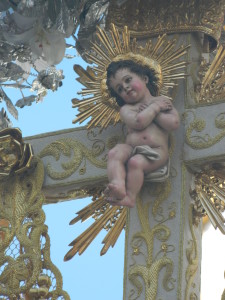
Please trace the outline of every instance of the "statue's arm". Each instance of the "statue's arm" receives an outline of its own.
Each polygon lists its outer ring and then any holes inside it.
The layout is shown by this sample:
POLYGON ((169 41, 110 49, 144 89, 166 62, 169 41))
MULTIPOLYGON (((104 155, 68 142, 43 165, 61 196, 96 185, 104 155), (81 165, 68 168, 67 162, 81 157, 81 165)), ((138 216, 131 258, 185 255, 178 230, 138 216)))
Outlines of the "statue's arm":
POLYGON ((175 130, 179 127, 180 123, 180 119, 179 114, 176 109, 172 106, 172 109, 164 112, 161 112, 156 116, 155 121, 158 125, 167 131, 171 131, 175 130))
POLYGON ((152 104, 148 106, 144 109, 140 111, 136 106, 129 105, 125 105, 120 109, 120 113, 121 119, 128 127, 137 130, 142 130, 151 124, 160 111, 160 107, 157 104, 153 103, 152 104))

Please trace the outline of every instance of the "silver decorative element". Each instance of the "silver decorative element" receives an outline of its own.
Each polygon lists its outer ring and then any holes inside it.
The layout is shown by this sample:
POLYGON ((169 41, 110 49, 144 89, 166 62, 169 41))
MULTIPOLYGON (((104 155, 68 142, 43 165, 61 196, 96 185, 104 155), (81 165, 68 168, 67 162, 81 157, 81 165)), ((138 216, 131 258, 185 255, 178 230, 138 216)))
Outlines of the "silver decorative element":
POLYGON ((0 130, 7 128, 12 127, 12 124, 9 119, 5 110, 4 109, 3 107, 0 112, 0 130))
POLYGON ((18 113, 15 106, 21 108, 25 106, 29 106, 34 102, 39 102, 44 98, 49 90, 56 91, 62 84, 64 77, 61 70, 56 70, 55 65, 61 62, 63 58, 72 58, 65 53, 66 48, 72 47, 65 42, 66 38, 73 36, 77 44, 71 46, 77 49, 80 55, 84 57, 84 52, 90 49, 90 42, 93 38, 97 24, 104 27, 109 0, 80 0, 76 1, 72 0, 16 0, 12 1, 2 0, 0 2, 0 102, 5 101, 7 106, 7 110, 14 118, 18 118, 18 113), (6 87, 16 88, 21 91, 22 97, 14 104, 5 91, 6 87), (29 89, 34 94, 24 97, 22 89, 29 89), (24 81, 28 79, 31 75, 35 76, 31 84, 24 84, 24 81), (79 27, 79 30, 75 39, 75 33, 79 27))
MULTIPOLYGON (((66 43, 66 38, 73 37, 79 25, 81 30, 86 29, 93 33, 96 25, 103 19, 106 12, 106 7, 109 1, 65 0, 16 0, 12 1, 2 0, 0 2, 0 102, 5 101, 7 106, 8 111, 14 118, 18 118, 18 113, 15 106, 22 108, 27 105, 30 106, 33 102, 37 102, 43 99, 49 89, 55 91, 62 85, 63 76, 61 70, 57 70, 55 66, 65 58, 72 58, 65 53, 65 49, 72 46, 66 43), (5 89, 7 87, 15 88, 19 91, 21 91, 22 97, 18 97, 16 104, 10 99, 5 89), (31 89, 32 95, 23 96, 22 89, 31 89), (33 81, 27 79, 34 75, 33 81)), ((89 40, 89 35, 82 39, 81 50, 83 48, 82 44, 89 40)), ((72 48, 77 48, 73 44, 72 48)), ((79 45, 79 36, 77 42, 79 45)))

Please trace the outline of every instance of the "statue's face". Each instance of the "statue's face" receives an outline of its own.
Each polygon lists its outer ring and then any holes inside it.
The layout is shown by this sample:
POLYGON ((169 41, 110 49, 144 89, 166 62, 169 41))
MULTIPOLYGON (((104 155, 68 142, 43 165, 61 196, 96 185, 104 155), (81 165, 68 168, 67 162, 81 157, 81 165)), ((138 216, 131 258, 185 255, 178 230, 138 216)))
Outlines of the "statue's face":
POLYGON ((115 76, 110 78, 110 85, 115 92, 128 104, 135 104, 141 101, 147 96, 149 96, 150 93, 146 85, 148 82, 148 78, 149 77, 145 76, 142 77, 132 72, 128 69, 124 68, 125 69, 120 69, 116 72, 115 76))

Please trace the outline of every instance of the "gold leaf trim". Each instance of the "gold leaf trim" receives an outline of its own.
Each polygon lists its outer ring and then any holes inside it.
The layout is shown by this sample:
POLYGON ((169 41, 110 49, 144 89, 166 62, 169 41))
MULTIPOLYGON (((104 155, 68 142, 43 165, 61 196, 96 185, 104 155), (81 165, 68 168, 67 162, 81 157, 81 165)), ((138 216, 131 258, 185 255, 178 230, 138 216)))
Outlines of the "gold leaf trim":
MULTIPOLYGON (((164 267, 165 271, 162 284, 165 290, 169 292, 174 289, 174 278, 172 278, 174 263, 167 255, 168 252, 174 251, 173 245, 166 244, 169 238, 171 233, 169 228, 163 223, 172 218, 175 217, 176 213, 166 218, 165 217, 152 228, 150 227, 149 218, 149 211, 150 201, 144 205, 140 196, 137 201, 137 209, 141 226, 141 231, 136 233, 132 236, 131 245, 133 249, 133 253, 132 256, 134 263, 129 269, 128 273, 128 277, 134 288, 131 289, 129 295, 129 299, 137 299, 142 293, 143 289, 145 289, 145 299, 156 299, 158 287, 159 273, 164 267), (154 241, 156 237, 161 243, 160 249, 156 255, 153 255, 154 241), (143 254, 145 258, 145 265, 136 264, 135 257, 141 254, 143 254), (145 244, 147 249, 147 253, 142 253, 142 244, 145 244), (143 281, 145 286, 143 288, 143 281)), ((167 199, 170 192, 169 183, 165 182, 163 186, 160 184, 153 184, 158 186, 155 191, 155 196, 161 198, 162 187, 164 189, 163 200, 167 199)), ((162 202, 162 199, 156 198, 156 202, 162 202)))
POLYGON ((95 141, 90 150, 80 142, 74 139, 66 138, 56 141, 48 145, 39 153, 39 157, 43 158, 47 156, 52 156, 58 161, 62 153, 65 156, 70 158, 70 160, 65 162, 61 162, 61 166, 64 171, 60 172, 54 171, 50 163, 46 165, 46 172, 50 178, 55 179, 63 179, 67 178, 77 171, 80 166, 79 173, 82 175, 86 173, 86 158, 96 167, 106 169, 106 159, 105 157, 98 159, 96 158, 103 154, 105 150, 105 142, 98 140, 95 141), (84 160, 83 167, 81 165, 84 160))
POLYGON ((41 190, 44 179, 44 168, 40 159, 34 156, 30 168, 22 174, 11 174, 6 181, 0 183, 0 235, 1 239, 0 246, 0 295, 5 296, 9 299, 19 299, 22 294, 26 297, 34 297, 38 299, 44 296, 47 299, 55 299, 62 296, 64 300, 71 299, 68 294, 62 290, 62 277, 58 269, 50 260, 50 240, 47 231, 47 227, 44 223, 45 219, 45 215, 42 207, 44 200, 44 196, 41 190))
POLYGON ((188 263, 188 266, 186 270, 185 277, 186 281, 185 296, 185 300, 191 299, 192 298, 188 298, 188 294, 194 279, 194 275, 195 276, 198 269, 199 262, 198 261, 199 259, 198 254, 197 241, 196 237, 194 233, 193 226, 192 214, 193 210, 193 205, 190 205, 189 210, 188 218, 189 222, 189 226, 192 237, 191 241, 190 239, 189 242, 189 246, 186 250, 186 255, 188 263))
POLYGON ((214 145, 224 138, 225 136, 225 112, 222 112, 217 115, 215 119, 215 127, 221 130, 218 134, 214 137, 209 136, 207 133, 203 135, 195 135, 191 134, 195 131, 196 132, 201 132, 205 129, 206 123, 207 122, 203 119, 198 118, 193 110, 189 110, 184 113, 184 119, 186 118, 188 114, 192 113, 194 120, 191 122, 186 131, 186 136, 185 138, 186 142, 191 148, 196 149, 203 149, 208 148, 214 145))

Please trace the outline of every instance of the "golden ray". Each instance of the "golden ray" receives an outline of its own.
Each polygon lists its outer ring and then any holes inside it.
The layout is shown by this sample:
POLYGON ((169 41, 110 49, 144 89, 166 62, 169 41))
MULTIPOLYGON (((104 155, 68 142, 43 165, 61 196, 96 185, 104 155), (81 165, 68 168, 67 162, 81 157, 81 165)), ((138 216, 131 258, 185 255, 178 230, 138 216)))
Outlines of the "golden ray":
POLYGON ((202 92, 206 87, 206 86, 210 84, 214 78, 215 75, 218 69, 218 68, 223 61, 225 57, 225 48, 224 50, 223 46, 220 46, 216 55, 213 61, 205 75, 205 76, 202 83, 202 92))
POLYGON ((127 213, 127 209, 123 208, 121 212, 121 216, 116 220, 114 225, 103 240, 104 246, 102 249, 100 254, 103 255, 107 252, 110 246, 113 247, 115 244, 121 232, 124 228, 125 226, 127 213))
POLYGON ((196 100, 200 103, 206 103, 219 101, 224 99, 225 89, 225 77, 224 73, 225 61, 225 49, 223 45, 221 45, 218 50, 211 64, 207 63, 205 59, 202 59, 199 72, 200 83, 195 86, 197 91, 196 96, 196 100))
POLYGON ((179 61, 187 53, 188 46, 181 46, 175 50, 177 40, 167 40, 166 35, 159 36, 154 46, 151 40, 147 41, 144 47, 138 44, 136 39, 131 39, 130 32, 126 25, 121 35, 116 27, 112 23, 111 29, 108 33, 98 26, 96 35, 99 41, 93 42, 92 52, 87 54, 86 57, 93 66, 93 67, 88 66, 86 70, 78 65, 74 65, 74 70, 80 76, 76 79, 87 88, 79 92, 83 98, 79 101, 73 101, 73 108, 78 108, 79 113, 76 119, 73 120, 73 123, 79 122, 81 123, 91 117, 87 127, 89 128, 97 126, 104 128, 110 124, 114 124, 120 120, 118 112, 120 108, 116 102, 115 98, 111 97, 106 84, 106 71, 108 66, 112 61, 125 60, 132 60, 143 65, 147 66, 155 71, 157 79, 156 86, 159 95, 166 95, 169 99, 169 90, 176 84, 177 80, 184 78, 186 75, 185 71, 181 73, 181 69, 186 69, 187 61, 179 61), (109 115, 104 114, 104 117, 101 117, 103 107, 99 103, 101 102, 110 109, 103 109, 109 115))
POLYGON ((200 218, 207 215, 215 229, 218 227, 221 232, 225 235, 225 219, 222 213, 224 212, 225 208, 225 173, 224 169, 216 167, 206 171, 207 172, 202 172, 196 175, 195 180, 195 188, 191 191, 191 195, 195 201, 194 208, 194 215, 195 223, 198 223, 200 218))
POLYGON ((90 226, 81 234, 76 238, 68 245, 72 247, 67 253, 64 258, 65 262, 69 260, 78 253, 80 255, 84 252, 96 237, 102 230, 107 230, 108 232, 103 241, 104 245, 102 249, 100 254, 103 255, 107 252, 110 246, 113 247, 115 244, 121 232, 125 228, 127 209, 117 206, 113 207, 105 201, 100 190, 93 192, 93 201, 88 205, 77 213, 77 215, 70 223, 71 226, 79 221, 83 222, 91 217, 95 219, 94 223, 90 226))

